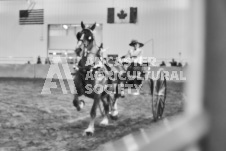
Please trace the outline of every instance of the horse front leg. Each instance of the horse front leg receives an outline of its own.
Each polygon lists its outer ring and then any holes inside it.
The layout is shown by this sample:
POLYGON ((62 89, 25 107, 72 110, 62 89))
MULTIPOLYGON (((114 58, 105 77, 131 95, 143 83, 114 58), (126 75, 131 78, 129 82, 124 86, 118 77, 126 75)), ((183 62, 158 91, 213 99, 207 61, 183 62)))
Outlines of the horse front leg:
POLYGON ((118 118, 118 112, 119 114, 118 109, 118 104, 117 106, 118 98, 118 97, 115 95, 113 99, 113 104, 111 109, 110 116, 112 120, 117 120, 118 118))
POLYGON ((74 94, 73 104, 76 108, 78 112, 79 110, 80 112, 81 108, 82 110, 85 104, 84 100, 79 100, 79 98, 78 94, 74 94))
POLYGON ((98 95, 96 94, 94 98, 93 106, 92 106, 90 114, 91 118, 88 128, 84 131, 84 135, 89 136, 91 135, 92 136, 94 132, 95 128, 94 127, 96 115, 96 111, 98 107, 100 100, 100 95, 98 95))
POLYGON ((74 95, 73 104, 77 109, 79 111, 83 108, 85 104, 84 100, 79 100, 79 96, 83 95, 84 93, 84 85, 82 79, 83 81, 82 75, 79 74, 79 71, 77 71, 76 73, 75 71, 74 83, 76 91, 76 93, 74 95))
POLYGON ((109 94, 105 94, 107 95, 101 99, 103 103, 104 109, 104 117, 102 121, 101 120, 100 125, 105 126, 107 126, 109 123, 109 118, 108 120, 109 116, 109 111, 110 103, 111 99, 109 94))

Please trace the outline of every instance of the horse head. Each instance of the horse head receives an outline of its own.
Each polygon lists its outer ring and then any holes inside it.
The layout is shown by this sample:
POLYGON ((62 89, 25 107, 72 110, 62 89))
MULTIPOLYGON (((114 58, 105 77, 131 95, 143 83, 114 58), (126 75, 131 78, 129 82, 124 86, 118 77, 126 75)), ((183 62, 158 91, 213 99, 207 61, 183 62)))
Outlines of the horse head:
POLYGON ((96 26, 96 23, 95 23, 89 27, 86 27, 83 22, 81 22, 81 26, 82 30, 79 32, 78 32, 76 36, 78 41, 77 44, 76 50, 75 51, 77 54, 78 55, 82 57, 82 59, 80 60, 80 64, 83 68, 85 66, 89 66, 93 64, 95 60, 95 57, 97 57, 99 50, 96 45, 95 38, 93 32, 96 26))
POLYGON ((93 30, 95 29, 96 25, 96 23, 95 23, 91 26, 87 28, 85 26, 83 22, 81 22, 82 31, 81 29, 80 33, 79 31, 76 36, 78 41, 77 46, 77 48, 81 48, 83 46, 86 48, 90 49, 91 48, 94 41, 95 41, 94 39, 93 30))

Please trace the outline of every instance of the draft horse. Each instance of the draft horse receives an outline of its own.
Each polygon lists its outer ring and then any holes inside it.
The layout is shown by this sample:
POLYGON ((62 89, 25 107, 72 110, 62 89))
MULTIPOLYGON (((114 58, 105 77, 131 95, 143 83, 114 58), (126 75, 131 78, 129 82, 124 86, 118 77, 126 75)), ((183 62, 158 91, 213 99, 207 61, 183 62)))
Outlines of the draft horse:
POLYGON ((90 27, 86 28, 83 22, 81 22, 82 31, 78 32, 76 36, 78 41, 77 46, 75 52, 79 55, 81 55, 81 58, 78 64, 78 68, 74 75, 74 84, 77 92, 74 95, 73 104, 79 112, 83 108, 85 104, 84 100, 78 98, 83 95, 93 99, 93 104, 90 113, 91 119, 88 128, 84 130, 84 135, 92 135, 94 132, 94 127, 97 109, 101 100, 103 102, 104 110, 104 117, 100 124, 104 125, 108 125, 108 116, 112 117, 117 116, 117 112, 116 108, 112 103, 111 94, 104 90, 112 91, 114 88, 108 85, 110 84, 113 86, 113 83, 118 83, 117 79, 116 81, 112 80, 110 82, 106 75, 110 69, 110 67, 103 63, 103 60, 99 58, 101 58, 101 48, 96 45, 95 38, 93 34, 93 30, 94 30, 96 25, 95 23, 90 27))

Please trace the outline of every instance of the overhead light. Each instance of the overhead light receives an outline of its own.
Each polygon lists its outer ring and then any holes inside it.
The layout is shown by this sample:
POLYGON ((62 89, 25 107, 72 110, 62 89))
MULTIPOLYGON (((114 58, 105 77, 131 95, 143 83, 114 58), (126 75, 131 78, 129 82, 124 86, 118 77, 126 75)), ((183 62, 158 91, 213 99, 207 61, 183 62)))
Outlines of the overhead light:
POLYGON ((63 25, 63 27, 66 31, 68 29, 68 25, 63 25))

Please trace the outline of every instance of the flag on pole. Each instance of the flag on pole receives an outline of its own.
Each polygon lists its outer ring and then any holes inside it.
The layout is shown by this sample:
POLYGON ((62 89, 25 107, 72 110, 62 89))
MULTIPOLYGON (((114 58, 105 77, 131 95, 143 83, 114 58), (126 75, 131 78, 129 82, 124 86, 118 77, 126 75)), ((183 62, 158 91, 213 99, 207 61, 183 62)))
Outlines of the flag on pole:
POLYGON ((137 7, 124 8, 120 8, 116 7, 118 8, 108 8, 107 21, 107 23, 136 23, 137 21, 137 7))

